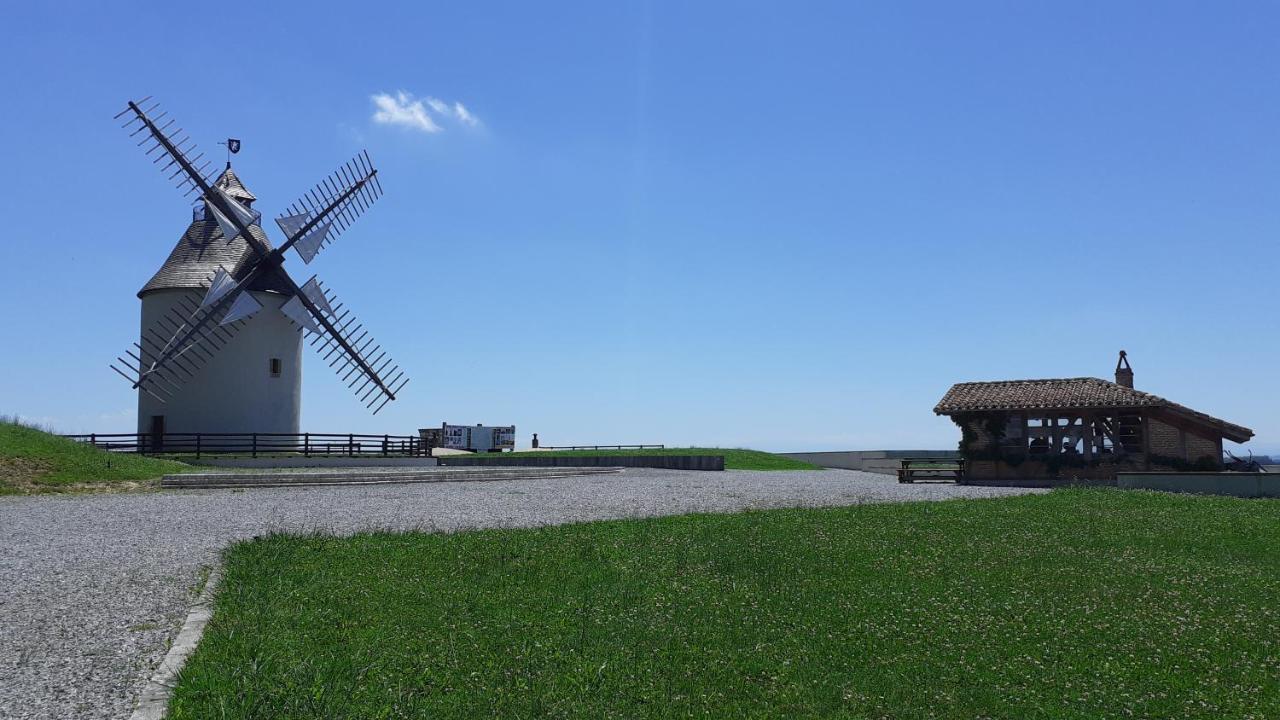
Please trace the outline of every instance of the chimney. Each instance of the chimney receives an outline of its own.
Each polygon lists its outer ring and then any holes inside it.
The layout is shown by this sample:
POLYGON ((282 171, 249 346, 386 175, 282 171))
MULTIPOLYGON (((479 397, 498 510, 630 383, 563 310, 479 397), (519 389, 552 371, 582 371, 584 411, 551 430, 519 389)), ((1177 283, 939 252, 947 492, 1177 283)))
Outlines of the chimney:
POLYGON ((1115 372, 1115 382, 1119 385, 1132 389, 1134 386, 1134 373, 1127 359, 1127 355, 1125 351, 1121 349, 1115 372))

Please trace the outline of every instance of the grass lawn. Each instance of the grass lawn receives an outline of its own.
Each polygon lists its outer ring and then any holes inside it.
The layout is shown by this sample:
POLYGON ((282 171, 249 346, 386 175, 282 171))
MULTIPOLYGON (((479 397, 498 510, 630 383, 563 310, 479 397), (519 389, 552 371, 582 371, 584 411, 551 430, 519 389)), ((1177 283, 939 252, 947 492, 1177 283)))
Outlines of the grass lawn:
MULTIPOLYGON (((666 448, 665 449, 619 450, 532 451, 508 452, 494 455, 495 457, 554 456, 634 456, 657 455, 724 455, 726 469, 757 470, 820 470, 820 467, 790 458, 761 451, 735 448, 731 449, 717 448, 666 448)), ((484 455, 476 455, 473 457, 484 457, 484 455)))
POLYGON ((268 536, 230 548, 212 622, 177 686, 172 718, 771 717, 928 718, 1278 717, 1280 705, 1280 502, 1206 498, 1108 490, 1065 490, 1011 499, 753 512, 454 534, 369 534, 346 538, 268 536))
POLYGON ((192 469, 185 464, 130 454, 111 453, 21 424, 0 420, 0 494, 15 494, 93 489, 121 489, 151 484, 162 475, 192 469))

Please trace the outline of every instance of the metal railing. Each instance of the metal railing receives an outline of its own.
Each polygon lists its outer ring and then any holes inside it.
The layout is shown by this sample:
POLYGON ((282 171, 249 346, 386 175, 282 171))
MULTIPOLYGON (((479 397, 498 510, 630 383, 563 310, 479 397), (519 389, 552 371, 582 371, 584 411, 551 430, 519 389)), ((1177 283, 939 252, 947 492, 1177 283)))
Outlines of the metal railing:
POLYGON ((620 450, 643 449, 665 449, 665 445, 661 444, 642 444, 638 445, 588 445, 566 446, 539 446, 539 450, 620 450))
POLYGON ((168 433, 161 434, 141 433, 100 434, 95 433, 84 435, 65 435, 70 439, 87 443, 108 451, 154 455, 193 455, 198 458, 204 455, 292 456, 313 457, 317 456, 342 457, 418 457, 430 454, 418 436, 378 435, 346 433, 168 433))

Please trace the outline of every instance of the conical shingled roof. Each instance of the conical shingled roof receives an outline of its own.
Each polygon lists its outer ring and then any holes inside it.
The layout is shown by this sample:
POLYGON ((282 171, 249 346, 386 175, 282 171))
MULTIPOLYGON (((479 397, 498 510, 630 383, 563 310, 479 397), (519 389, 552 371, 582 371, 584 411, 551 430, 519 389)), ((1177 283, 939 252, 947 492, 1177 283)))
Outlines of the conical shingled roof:
POLYGON ((222 188, 228 195, 238 200, 246 200, 251 202, 257 199, 243 184, 229 165, 219 178, 215 181, 215 185, 222 188))
MULTIPOLYGON (((242 236, 237 236, 232 242, 227 242, 217 222, 211 217, 193 221, 178 241, 164 264, 138 293, 139 297, 151 291, 188 288, 201 289, 207 287, 209 280, 220 267, 224 268, 236 278, 243 277, 258 255, 242 236)), ((254 197, 228 168, 216 182, 235 198, 251 201, 254 197)), ((256 280, 250 289, 290 295, 291 291, 275 272, 269 272, 256 280)), ((259 225, 250 226, 250 233, 269 249, 273 247, 259 225)))

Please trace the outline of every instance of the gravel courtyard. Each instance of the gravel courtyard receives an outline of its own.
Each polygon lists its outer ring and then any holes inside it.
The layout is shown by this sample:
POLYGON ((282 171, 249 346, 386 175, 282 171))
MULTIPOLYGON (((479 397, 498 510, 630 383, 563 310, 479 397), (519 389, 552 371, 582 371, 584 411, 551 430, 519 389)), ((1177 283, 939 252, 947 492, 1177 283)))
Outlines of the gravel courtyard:
POLYGON ((619 475, 501 481, 234 490, 196 490, 144 493, 0 498, 0 718, 126 718, 184 616, 203 568, 216 564, 219 550, 232 541, 272 531, 348 533, 366 529, 412 529, 450 531, 484 527, 515 527, 701 512, 726 512, 748 509, 1004 496, 1045 491, 945 485, 898 485, 893 477, 844 470, 772 472, 750 471, 701 472, 631 469, 619 475))

